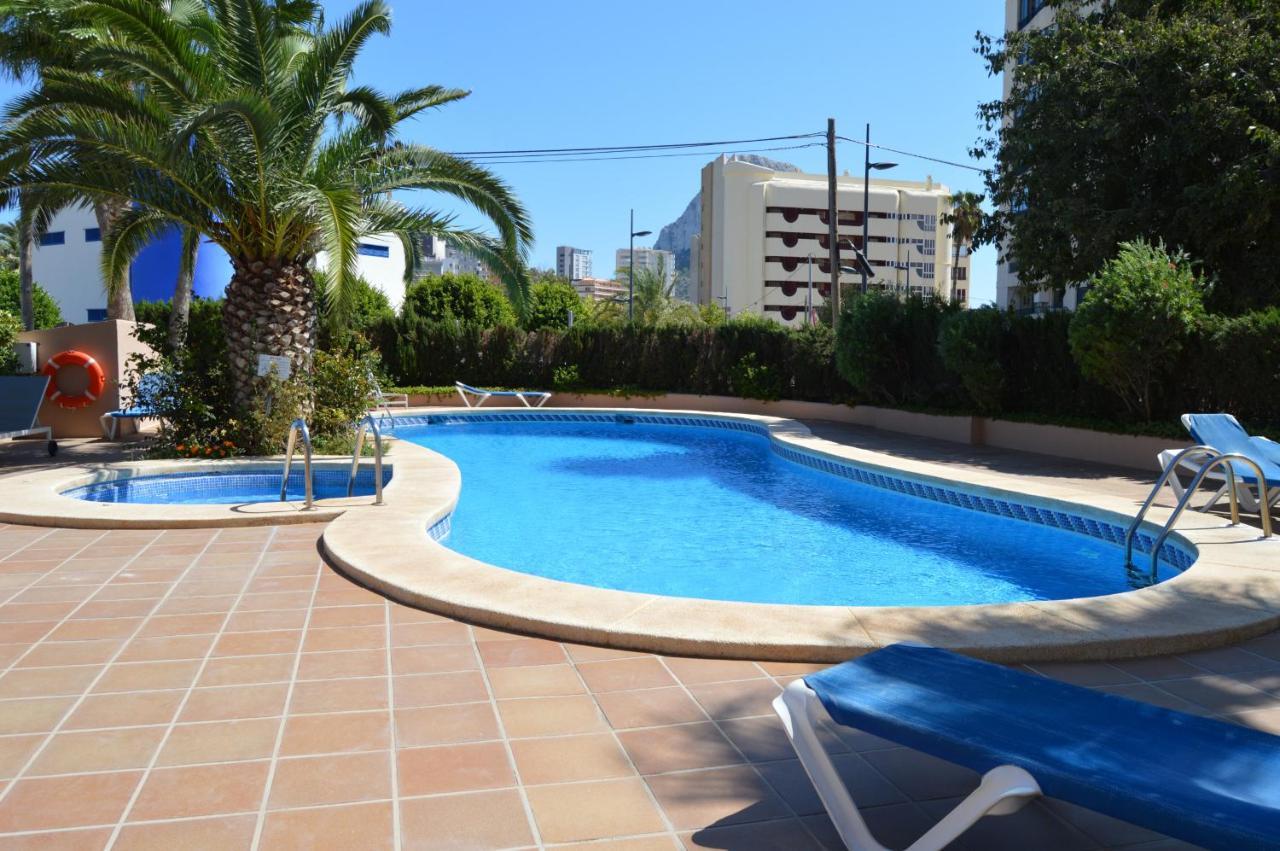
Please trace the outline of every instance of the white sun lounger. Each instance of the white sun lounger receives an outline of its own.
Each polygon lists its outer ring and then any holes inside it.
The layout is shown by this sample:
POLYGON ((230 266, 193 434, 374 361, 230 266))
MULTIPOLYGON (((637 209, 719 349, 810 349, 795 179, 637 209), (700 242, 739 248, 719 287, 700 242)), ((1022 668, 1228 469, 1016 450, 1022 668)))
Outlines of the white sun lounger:
POLYGON ((47 452, 51 457, 57 453, 57 443, 52 438, 52 428, 38 424, 38 413, 50 378, 44 375, 27 376, 0 376, 0 439, 11 439, 34 436, 43 436, 47 441, 47 452))
MULTIPOLYGON (((1268 503, 1273 506, 1280 498, 1280 446, 1264 437, 1251 436, 1232 415, 1223 413, 1203 414, 1184 414, 1181 419, 1183 425, 1198 443, 1211 447, 1218 453, 1237 453, 1253 459, 1259 464, 1267 478, 1268 503)), ((1257 494, 1262 490, 1252 471, 1236 464, 1237 498, 1242 508, 1249 512, 1258 512, 1260 508, 1257 494)), ((1210 472, 1205 478, 1218 485, 1218 489, 1198 511, 1208 511, 1227 493, 1228 481, 1226 470, 1217 469, 1210 472)), ((1194 476, 1213 455, 1207 452, 1193 452, 1182 457, 1178 463, 1179 469, 1194 476)), ((1166 470, 1180 451, 1171 449, 1160 452, 1157 457, 1162 471, 1166 470)), ((1167 480, 1177 499, 1181 499, 1186 490, 1176 472, 1167 480)))
POLYGON ((544 391, 500 391, 473 387, 460 382, 455 382, 455 386, 466 407, 480 407, 489 399, 493 397, 516 397, 528 408, 540 408, 552 397, 552 393, 544 391), (470 397, 475 397, 477 401, 473 405, 470 397), (536 400, 536 404, 530 404, 530 399, 536 400))

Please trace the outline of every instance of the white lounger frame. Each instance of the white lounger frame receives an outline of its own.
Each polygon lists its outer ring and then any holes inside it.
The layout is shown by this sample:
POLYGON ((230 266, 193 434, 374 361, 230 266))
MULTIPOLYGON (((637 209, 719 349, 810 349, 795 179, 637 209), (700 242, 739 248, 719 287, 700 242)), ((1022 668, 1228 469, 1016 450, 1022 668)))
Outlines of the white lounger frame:
MULTIPOLYGON (((874 839, 829 756, 818 739, 815 725, 823 718, 829 717, 816 694, 801 679, 792 682, 772 704, 842 840, 850 851, 889 851, 874 839)), ((1004 815, 1016 812, 1032 799, 1042 794, 1036 780, 1023 769, 1012 765, 1001 765, 985 773, 977 788, 940 821, 909 847, 906 851, 941 851, 985 815, 1004 815)))
POLYGON ((474 407, 479 409, 490 397, 517 397, 526 408, 540 408, 551 398, 552 393, 544 391, 495 391, 472 387, 461 382, 455 382, 455 386, 464 404, 469 408, 474 407), (473 405, 469 396, 473 396, 478 399, 473 405), (529 398, 536 398, 536 404, 530 404, 529 398))
MULTIPOLYGON (((1206 503, 1195 510, 1203 512, 1211 510, 1222 497, 1226 495, 1228 486, 1226 472, 1215 470, 1206 475, 1206 480, 1219 485, 1218 490, 1211 495, 1206 503)), ((1237 498, 1242 509, 1248 512, 1255 513, 1259 511, 1259 500, 1257 494, 1261 489, 1260 484, 1255 492, 1246 481, 1239 480, 1237 484, 1237 498)), ((1192 453, 1183 458, 1179 463, 1179 468, 1194 476, 1205 462, 1214 456, 1207 453, 1192 453)), ((1168 478, 1168 484, 1177 500, 1181 500, 1186 490, 1176 472, 1168 478)), ((1157 459, 1162 473, 1181 450, 1169 449, 1158 453, 1157 459)), ((1269 501, 1273 506, 1280 498, 1280 488, 1269 488, 1269 501)))

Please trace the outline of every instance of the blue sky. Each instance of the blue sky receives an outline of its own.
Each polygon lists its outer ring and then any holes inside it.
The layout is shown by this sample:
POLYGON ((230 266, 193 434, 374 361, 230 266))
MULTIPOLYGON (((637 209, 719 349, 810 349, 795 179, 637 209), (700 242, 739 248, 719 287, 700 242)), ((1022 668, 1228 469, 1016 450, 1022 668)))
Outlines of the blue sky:
MULTIPOLYGON (((996 34, 1004 24, 1000 0, 812 0, 808 3, 702 0, 621 3, 604 0, 473 0, 463 3, 390 0, 394 15, 391 37, 374 39, 357 68, 357 81, 390 90, 433 83, 470 89, 472 97, 415 121, 406 136, 448 151, 626 145, 740 139, 824 131, 827 117, 835 117, 840 134, 860 138, 866 121, 872 122, 873 142, 967 163, 967 150, 980 133, 975 113, 978 102, 999 96, 1000 80, 988 77, 972 50, 977 29, 996 34)), ((678 216, 698 189, 699 170, 718 150, 695 156, 598 162, 505 164, 493 168, 509 182, 532 214, 536 240, 531 260, 538 266, 553 266, 555 245, 569 244, 593 250, 595 275, 612 275, 614 250, 626 245, 629 208, 635 207, 637 228, 657 231, 678 216)), ((982 190, 980 174, 893 155, 902 164, 892 174, 911 180, 930 175, 956 189, 982 190)), ((974 255, 972 304, 995 299, 995 252, 988 248, 974 255)), ((818 173, 826 168, 822 147, 766 153, 818 173)), ((841 144, 838 167, 857 173, 862 157, 859 146, 841 144)), ((331 19, 346 12, 355 0, 326 2, 331 19)), ((480 224, 475 216, 461 215, 463 223, 480 224)))

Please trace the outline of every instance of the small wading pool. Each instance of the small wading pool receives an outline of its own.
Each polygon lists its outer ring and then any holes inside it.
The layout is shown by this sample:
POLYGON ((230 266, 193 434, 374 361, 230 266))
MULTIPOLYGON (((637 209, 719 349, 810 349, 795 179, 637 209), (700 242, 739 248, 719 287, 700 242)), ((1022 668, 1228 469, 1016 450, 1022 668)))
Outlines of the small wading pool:
MULTIPOLYGON (((128 477, 90 484, 65 491, 61 495, 87 501, 113 503, 196 505, 241 504, 280 501, 281 470, 224 470, 128 477)), ((346 498, 349 469, 313 469, 313 494, 315 499, 346 498)), ((302 501, 305 496, 305 484, 300 462, 296 462, 290 472, 287 499, 302 501)), ((357 475, 353 496, 371 496, 374 492, 374 474, 372 468, 362 466, 357 475)), ((391 469, 385 468, 383 476, 384 487, 391 477, 391 469)))
MULTIPOLYGON (((485 414, 463 416, 431 415, 424 426, 411 419, 397 428, 397 436, 437 451, 458 463, 463 478, 458 504, 449 522, 431 531, 444 545, 483 562, 551 579, 632 592, 730 601, 837 606, 967 605, 1087 597, 1123 592, 1174 576, 1196 558, 1188 546, 1165 544, 1157 577, 1126 571, 1121 545, 1125 529, 1113 520, 1064 512, 1028 497, 999 496, 811 456, 771 443, 763 425, 695 417, 548 414, 513 416, 485 414)), ((1139 535, 1138 552, 1150 546, 1150 537, 1139 535)))

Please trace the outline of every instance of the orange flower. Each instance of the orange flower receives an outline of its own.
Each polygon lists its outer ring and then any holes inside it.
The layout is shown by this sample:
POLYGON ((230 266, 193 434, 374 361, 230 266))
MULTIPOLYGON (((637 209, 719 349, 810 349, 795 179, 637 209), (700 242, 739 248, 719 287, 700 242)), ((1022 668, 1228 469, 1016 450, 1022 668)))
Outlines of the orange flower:
POLYGON ((212 447, 210 447, 205 449, 205 454, 207 455, 211 455, 213 450, 212 447))
POLYGON ((176 450, 180 452, 186 451, 185 450, 186 446, 185 448, 184 444, 177 444, 176 446, 176 450))
POLYGON ((234 443, 233 442, 229 440, 225 440, 222 444, 226 447, 233 447, 234 443))

